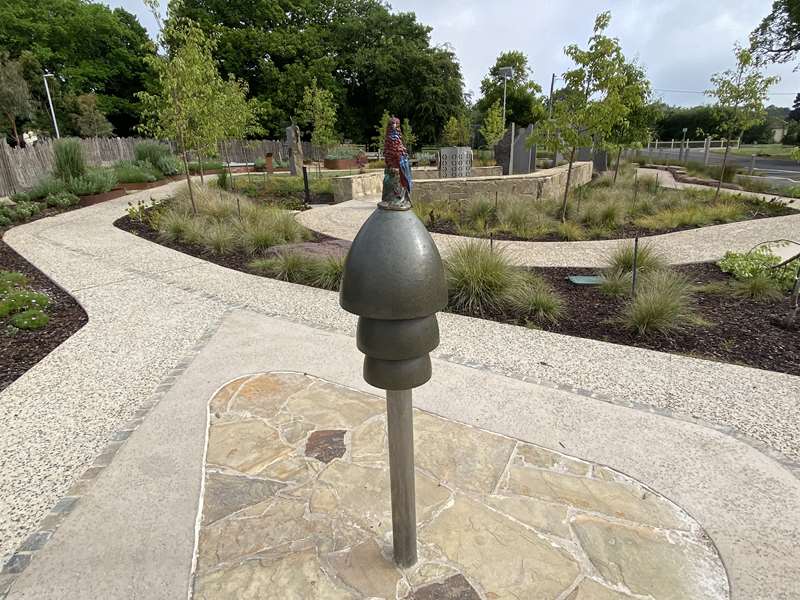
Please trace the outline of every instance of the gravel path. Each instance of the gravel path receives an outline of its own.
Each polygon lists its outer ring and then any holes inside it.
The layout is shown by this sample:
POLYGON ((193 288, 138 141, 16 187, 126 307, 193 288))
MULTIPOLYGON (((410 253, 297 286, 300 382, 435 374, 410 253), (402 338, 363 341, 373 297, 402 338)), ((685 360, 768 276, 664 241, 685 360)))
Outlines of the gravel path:
MULTIPOLYGON (((719 260, 728 250, 746 251, 761 242, 781 238, 797 238, 800 231, 800 214, 787 216, 761 219, 706 227, 647 237, 647 242, 665 255, 671 264, 683 264, 719 260)), ((603 265, 607 256, 623 242, 619 240, 597 240, 580 242, 537 242, 513 241, 495 242, 503 247, 515 264, 526 266, 557 267, 598 267, 603 265)), ((375 197, 349 201, 339 204, 316 208, 299 214, 297 219, 310 229, 337 238, 352 240, 363 223, 372 211, 379 198, 375 197)), ((433 234, 433 238, 443 255, 467 238, 451 235, 433 234)), ((667 176, 671 177, 671 173, 663 172, 667 176)))
MULTIPOLYGON (((4 240, 76 297, 89 313, 89 323, 1 394, 0 403, 5 416, 0 441, 0 556, 10 552, 64 493, 123 422, 127 421, 206 330, 231 307, 245 307, 258 314, 275 316, 316 328, 354 335, 355 319, 338 308, 337 294, 236 272, 165 248, 114 228, 112 222, 124 214, 127 203, 168 192, 179 183, 38 221, 10 230, 4 240)), ((435 355, 442 359, 645 409, 670 412, 682 418, 698 420, 762 443, 766 452, 776 451, 800 461, 800 378, 792 376, 554 334, 443 313, 440 320, 442 344, 435 355)), ((313 209, 302 216, 333 213, 327 209, 313 209)))

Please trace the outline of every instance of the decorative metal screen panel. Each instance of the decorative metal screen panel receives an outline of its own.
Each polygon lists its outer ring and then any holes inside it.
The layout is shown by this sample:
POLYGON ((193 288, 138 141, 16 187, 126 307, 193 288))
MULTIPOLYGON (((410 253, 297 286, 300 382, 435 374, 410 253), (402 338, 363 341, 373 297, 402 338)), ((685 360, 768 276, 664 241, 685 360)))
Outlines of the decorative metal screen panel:
POLYGON ((473 153, 470 147, 445 147, 440 149, 439 166, 439 174, 440 178, 469 177, 472 166, 473 153))

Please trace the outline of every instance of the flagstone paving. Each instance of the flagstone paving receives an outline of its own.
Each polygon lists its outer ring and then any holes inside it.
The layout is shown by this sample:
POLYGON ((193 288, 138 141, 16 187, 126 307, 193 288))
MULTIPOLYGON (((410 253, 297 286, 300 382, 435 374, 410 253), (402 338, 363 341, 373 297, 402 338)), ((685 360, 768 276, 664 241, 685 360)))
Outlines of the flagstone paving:
POLYGON ((420 560, 413 568, 399 569, 391 562, 391 515, 384 399, 298 373, 276 372, 244 376, 225 385, 211 398, 202 513, 193 581, 195 598, 210 600, 226 598, 462 600, 565 599, 621 600, 638 598, 686 600, 729 598, 727 575, 715 547, 698 523, 676 505, 640 483, 610 468, 415 410, 417 509, 420 560))

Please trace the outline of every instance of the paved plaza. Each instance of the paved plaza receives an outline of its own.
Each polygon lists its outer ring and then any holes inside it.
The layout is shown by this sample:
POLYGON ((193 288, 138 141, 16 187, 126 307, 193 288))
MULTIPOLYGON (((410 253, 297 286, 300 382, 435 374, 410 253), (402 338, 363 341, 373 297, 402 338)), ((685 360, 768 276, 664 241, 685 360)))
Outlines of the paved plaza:
POLYGON ((423 558, 418 572, 402 574, 389 564, 385 498, 365 505, 365 489, 379 498, 386 488, 380 427, 383 403, 361 377, 361 357, 353 341, 355 318, 340 310, 335 293, 247 275, 154 244, 112 227, 130 201, 168 194, 172 185, 24 225, 7 232, 5 241, 72 294, 86 309, 90 322, 1 394, 8 420, 0 435, 1 551, 7 563, 0 584, 10 598, 182 598, 193 585, 209 598, 237 582, 284 582, 282 573, 306 573, 331 594, 299 597, 437 597, 448 587, 468 598, 519 597, 518 590, 540 590, 543 598, 679 597, 647 585, 684 586, 691 598, 796 598, 800 576, 799 378, 787 375, 520 328, 448 314, 440 315, 442 345, 432 354, 434 378, 415 393, 419 495, 423 558), (479 540, 492 546, 499 530, 527 549, 525 556, 486 552, 496 560, 526 566, 508 590, 497 583, 495 573, 470 551, 479 540), (460 527, 485 519, 495 521, 490 533, 460 527), (243 428, 232 447, 215 430, 243 428), (354 519, 349 539, 333 532, 346 519, 354 519), (241 536, 228 533, 244 523, 264 523, 241 536), (662 566, 653 577, 643 577, 655 560, 662 566), (550 572, 527 569, 526 556, 550 572))

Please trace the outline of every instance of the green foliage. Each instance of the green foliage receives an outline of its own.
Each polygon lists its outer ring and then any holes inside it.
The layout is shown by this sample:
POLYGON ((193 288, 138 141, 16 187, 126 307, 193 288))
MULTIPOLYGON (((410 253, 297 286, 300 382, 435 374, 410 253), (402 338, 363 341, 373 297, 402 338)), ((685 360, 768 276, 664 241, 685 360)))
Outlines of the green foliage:
POLYGON ((46 309, 50 301, 49 297, 43 294, 24 289, 23 290, 15 291, 5 294, 0 301, 0 317, 5 317, 12 314, 32 309, 46 309))
POLYGON ((363 151, 357 146, 344 144, 346 145, 339 145, 329 150, 324 158, 331 160, 342 159, 355 159, 362 155, 363 151))
POLYGON ((182 168, 167 146, 158 142, 152 142, 149 141, 137 143, 134 148, 135 158, 139 163, 147 162, 160 171, 161 175, 166 176, 174 176, 181 172, 182 168))
MULTIPOLYGON (((139 118, 135 93, 147 87, 151 78, 151 72, 143 59, 155 51, 146 31, 132 14, 121 8, 112 9, 103 4, 78 0, 47 0, 47 2, 0 2, 0 46, 23 63, 25 76, 33 97, 31 119, 23 127, 50 131, 51 126, 42 78, 43 71, 55 73, 56 77, 48 79, 56 113, 62 115, 69 113, 74 98, 83 94, 96 93, 98 110, 105 113, 119 136, 131 136, 139 118)), ((69 120, 59 118, 61 135, 72 135, 80 133, 69 120)))
POLYGON ((311 141, 314 145, 325 147, 336 143, 337 139, 335 130, 336 116, 336 104, 333 99, 333 94, 328 90, 317 86, 317 78, 313 78, 310 86, 305 87, 302 101, 297 116, 298 122, 309 126, 313 129, 311 141))
POLYGON ((750 39, 751 47, 760 59, 776 63, 784 63, 789 62, 796 58, 800 49, 800 7, 795 0, 774 0, 771 11, 751 34, 750 39))
POLYGON ((338 291, 340 287, 344 271, 345 260, 345 256, 330 255, 316 261, 311 273, 311 284, 316 287, 333 291, 338 291))
POLYGON ((460 116, 451 116, 448 120, 444 128, 442 135, 442 144, 445 146, 470 146, 470 126, 466 115, 460 116))
POLYGON ((372 145, 375 150, 379 152, 383 152, 384 141, 387 127, 391 116, 387 110, 384 110, 379 120, 373 129, 373 135, 371 139, 372 145))
POLYGON ((103 193, 109 191, 115 187, 117 183, 115 172, 110 169, 93 169, 80 176, 67 180, 66 188, 68 192, 78 196, 97 194, 103 193))
POLYGON ((69 191, 63 190, 61 191, 48 194, 45 200, 46 205, 50 207, 61 208, 66 208, 76 206, 80 201, 79 197, 69 191))
POLYGON ((643 274, 640 285, 638 285, 636 295, 623 311, 622 318, 624 326, 642 336, 658 333, 667 333, 684 329, 697 321, 691 306, 691 285, 684 276, 669 270, 655 270, 643 274))
POLYGON ((23 274, 19 272, 0 270, 0 297, 3 297, 13 289, 25 287, 29 284, 27 277, 23 274))
POLYGON ((523 279, 509 290, 505 299, 505 307, 516 316, 522 319, 527 323, 545 324, 550 323, 557 323, 564 313, 563 301, 544 281, 536 277, 529 276, 523 279))
POLYGON ((727 252, 718 265, 722 271, 730 274, 738 280, 743 281, 754 278, 765 277, 775 281, 782 290, 790 290, 794 282, 794 274, 797 266, 794 262, 783 268, 772 268, 781 263, 781 258, 772 252, 768 245, 763 245, 747 253, 727 252))
POLYGON ((157 181, 162 176, 161 172, 148 161, 118 161, 113 167, 116 180, 121 183, 145 183, 157 181))
POLYGON ((98 108, 98 100, 95 93, 79 95, 75 100, 76 112, 71 115, 75 124, 75 128, 82 137, 109 137, 113 132, 113 127, 104 114, 98 108))
POLYGON ((564 241, 581 241, 586 239, 587 235, 583 226, 579 223, 572 221, 565 221, 556 225, 556 232, 564 241))
POLYGON ((226 169, 222 169, 217 175, 217 182, 216 180, 217 186, 221 189, 226 190, 230 189, 229 177, 226 169))
POLYGON ((492 148, 498 143, 505 133, 505 125, 503 120, 502 108, 499 99, 487 109, 481 126, 479 131, 485 141, 488 148, 492 148))
POLYGON ((403 119, 401 129, 404 144, 410 153, 416 145, 417 141, 417 136, 414 132, 411 125, 410 121, 407 117, 403 119))
MULTIPOLYGON (((618 245, 615 250, 610 253, 605 262, 605 269, 607 273, 627 273, 632 272, 634 260, 634 244, 631 242, 625 242, 618 245)), ((636 254, 637 271, 642 273, 658 271, 666 268, 667 262, 665 258, 648 242, 640 242, 636 254)))
POLYGON ((476 316, 498 314, 503 310, 511 290, 520 283, 521 272, 512 265, 505 253, 499 249, 492 250, 486 242, 469 241, 461 244, 453 250, 445 260, 445 265, 449 296, 449 307, 456 312, 476 316))
MULTIPOLYGON (((504 132, 507 123, 513 122, 522 127, 535 123, 544 116, 544 106, 540 95, 542 91, 539 85, 532 80, 532 74, 526 55, 520 51, 508 51, 500 54, 486 76, 481 83, 481 97, 476 104, 477 111, 485 120, 494 104, 500 106, 499 122, 504 132), (514 76, 506 81, 506 121, 503 122, 502 110, 504 78, 500 70, 504 67, 512 67, 514 76)), ((487 141, 487 146, 492 147, 491 143, 487 141)))
POLYGON ((250 268, 266 276, 283 281, 307 285, 313 280, 314 274, 315 260, 309 256, 299 252, 282 252, 272 257, 254 260, 250 264, 250 268))
POLYGON ((768 301, 781 299, 784 294, 777 280, 765 273, 758 273, 753 276, 742 279, 735 280, 732 284, 732 290, 735 295, 759 301, 768 301))
POLYGON ((631 294, 632 282, 632 276, 631 272, 616 268, 611 268, 604 271, 602 275, 602 279, 599 288, 600 292, 609 296, 623 296, 631 294))
POLYGON ((54 156, 54 176, 65 182, 69 182, 74 178, 80 177, 86 175, 87 169, 82 147, 79 140, 75 138, 63 138, 56 141, 53 146, 54 156))
POLYGON ((21 137, 18 131, 16 123, 17 118, 27 116, 31 105, 28 85, 23 75, 22 65, 20 61, 10 60, 6 52, 0 52, 0 117, 8 120, 18 148, 21 144, 21 137))
POLYGON ((14 327, 24 330, 37 330, 46 326, 49 321, 48 315, 41 310, 37 309, 31 309, 12 316, 9 323, 14 327))

